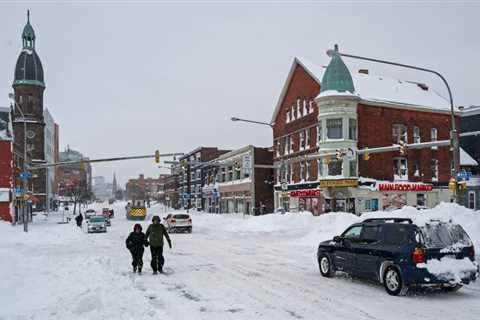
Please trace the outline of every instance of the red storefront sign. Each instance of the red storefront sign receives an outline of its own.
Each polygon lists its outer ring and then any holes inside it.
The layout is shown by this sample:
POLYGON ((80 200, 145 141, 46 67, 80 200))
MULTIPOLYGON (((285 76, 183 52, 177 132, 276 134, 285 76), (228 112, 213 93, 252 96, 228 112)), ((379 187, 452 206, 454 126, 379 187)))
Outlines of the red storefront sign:
POLYGON ((321 191, 317 189, 304 189, 302 190, 295 190, 290 192, 290 196, 295 197, 318 197, 321 195, 321 191))
POLYGON ((434 187, 431 185, 424 184, 408 183, 380 183, 379 186, 379 190, 382 191, 431 191, 434 187))

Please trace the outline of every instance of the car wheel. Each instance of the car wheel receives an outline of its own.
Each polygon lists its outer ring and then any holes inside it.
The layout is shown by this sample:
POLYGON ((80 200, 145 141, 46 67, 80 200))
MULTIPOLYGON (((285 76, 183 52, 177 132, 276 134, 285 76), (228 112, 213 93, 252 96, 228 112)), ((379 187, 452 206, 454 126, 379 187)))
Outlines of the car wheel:
POLYGON ((192 228, 189 228, 188 231, 188 233, 192 233, 192 228))
POLYGON ((330 258, 325 254, 322 254, 319 259, 318 261, 319 263, 319 267, 321 275, 325 277, 332 277, 334 273, 330 258))
POLYGON ((446 292, 455 292, 461 289, 464 286, 461 284, 456 284, 458 285, 443 287, 442 290, 446 292))
POLYGON ((408 289, 403 283, 403 280, 400 272, 397 268, 393 266, 389 266, 385 271, 384 274, 383 281, 385 289, 387 293, 394 296, 407 294, 406 293, 408 289))

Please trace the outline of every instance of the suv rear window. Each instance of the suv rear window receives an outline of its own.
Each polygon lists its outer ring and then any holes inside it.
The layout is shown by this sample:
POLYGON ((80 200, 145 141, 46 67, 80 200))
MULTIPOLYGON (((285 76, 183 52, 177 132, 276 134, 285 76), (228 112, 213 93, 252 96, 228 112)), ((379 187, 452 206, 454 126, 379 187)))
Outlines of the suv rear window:
POLYGON ((472 243, 468 235, 460 225, 443 223, 438 224, 427 224, 421 227, 422 232, 424 236, 425 245, 428 247, 437 248, 442 248, 458 244, 464 246, 471 246, 472 243))
POLYGON ((178 214, 173 216, 175 217, 173 218, 178 219, 189 219, 189 215, 183 214, 178 214))
POLYGON ((406 244, 415 243, 415 235, 414 230, 411 225, 399 224, 385 224, 384 228, 385 232, 385 243, 393 245, 401 245, 406 244))

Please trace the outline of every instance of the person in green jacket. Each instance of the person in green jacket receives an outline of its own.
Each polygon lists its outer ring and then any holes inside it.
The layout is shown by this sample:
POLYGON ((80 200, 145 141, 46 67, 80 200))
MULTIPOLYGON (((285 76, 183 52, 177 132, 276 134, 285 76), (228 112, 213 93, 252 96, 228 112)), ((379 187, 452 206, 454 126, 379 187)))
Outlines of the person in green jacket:
POLYGON ((152 223, 148 227, 145 234, 145 246, 150 245, 151 257, 151 266, 153 270, 153 274, 157 274, 158 270, 161 274, 163 271, 164 260, 163 253, 163 237, 165 237, 171 250, 172 246, 171 241, 166 229, 160 222, 160 217, 156 215, 152 219, 152 223))

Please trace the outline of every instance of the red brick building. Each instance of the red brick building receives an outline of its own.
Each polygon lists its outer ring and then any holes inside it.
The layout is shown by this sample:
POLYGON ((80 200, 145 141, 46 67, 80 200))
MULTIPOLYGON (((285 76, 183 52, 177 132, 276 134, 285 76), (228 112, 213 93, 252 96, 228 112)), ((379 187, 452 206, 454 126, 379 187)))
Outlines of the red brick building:
POLYGON ((12 134, 10 116, 10 109, 0 107, 0 220, 8 221, 12 222, 12 210, 11 206, 12 196, 12 176, 13 172, 12 143, 12 134))
POLYGON ((154 200, 164 202, 165 200, 165 184, 169 176, 168 174, 162 174, 157 178, 145 178, 143 174, 140 174, 138 179, 129 179, 126 185, 126 195, 128 200, 142 199, 149 200, 154 200))
POLYGON ((305 209, 317 214, 330 211, 348 211, 358 213, 365 211, 398 207, 405 205, 434 206, 440 201, 449 201, 451 193, 446 187, 451 174, 452 156, 448 146, 408 150, 405 156, 396 151, 371 155, 369 161, 357 156, 354 150, 390 146, 401 143, 415 143, 449 139, 451 120, 448 102, 424 84, 370 75, 366 69, 358 73, 351 73, 338 55, 334 55, 327 68, 319 67, 303 59, 295 58, 272 119, 274 130, 275 163, 281 164, 283 160, 288 160, 281 170, 276 170, 277 182, 275 195, 276 207, 294 211, 305 209), (351 154, 339 157, 332 156, 336 150, 350 150, 351 154))

